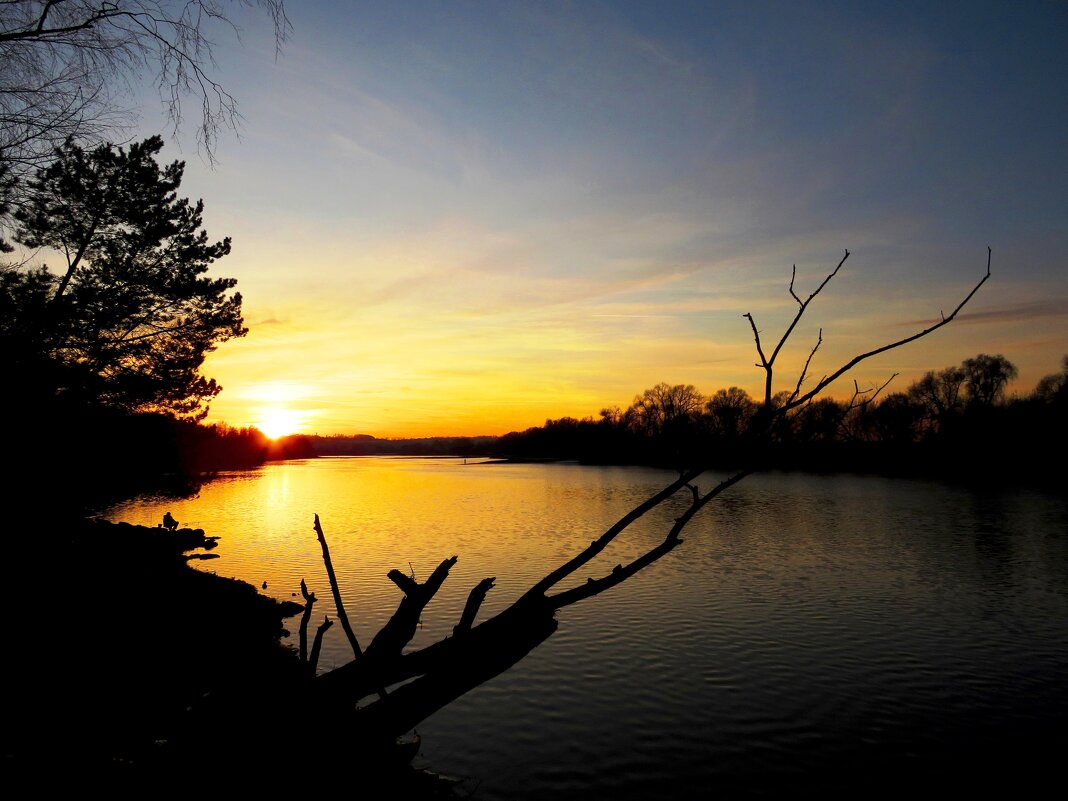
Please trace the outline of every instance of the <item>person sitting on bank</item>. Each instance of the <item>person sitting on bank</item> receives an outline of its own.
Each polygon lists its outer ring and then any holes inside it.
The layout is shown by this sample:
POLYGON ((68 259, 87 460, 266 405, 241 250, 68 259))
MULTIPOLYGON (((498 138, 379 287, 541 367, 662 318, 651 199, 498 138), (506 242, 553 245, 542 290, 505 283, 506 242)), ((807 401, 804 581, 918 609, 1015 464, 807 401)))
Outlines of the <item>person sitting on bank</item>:
POLYGON ((180 523, 173 517, 169 511, 164 514, 163 519, 162 527, 169 531, 175 531, 180 523))

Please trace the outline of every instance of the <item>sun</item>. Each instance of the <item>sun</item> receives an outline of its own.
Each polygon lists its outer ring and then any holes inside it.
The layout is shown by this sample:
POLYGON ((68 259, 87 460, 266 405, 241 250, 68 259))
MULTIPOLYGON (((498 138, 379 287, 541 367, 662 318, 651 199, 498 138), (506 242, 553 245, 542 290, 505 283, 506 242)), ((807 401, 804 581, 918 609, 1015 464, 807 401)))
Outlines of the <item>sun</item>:
POLYGON ((249 404, 251 424, 272 440, 289 435, 305 432, 309 421, 317 415, 318 411, 307 407, 307 399, 312 393, 309 387, 299 382, 276 380, 248 385, 241 394, 249 404))
POLYGON ((253 424, 268 437, 274 439, 298 432, 302 426, 304 414, 296 410, 284 408, 271 408, 262 410, 260 419, 253 424))

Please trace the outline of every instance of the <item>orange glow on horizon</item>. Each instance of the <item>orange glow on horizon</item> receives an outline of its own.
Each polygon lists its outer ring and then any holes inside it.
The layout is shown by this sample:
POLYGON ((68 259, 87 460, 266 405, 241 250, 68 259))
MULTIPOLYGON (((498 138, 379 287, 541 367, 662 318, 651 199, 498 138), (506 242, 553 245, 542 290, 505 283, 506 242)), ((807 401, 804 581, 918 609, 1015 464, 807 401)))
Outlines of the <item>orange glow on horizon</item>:
POLYGON ((313 393, 310 387, 299 382, 275 380, 264 382, 253 382, 246 384, 234 394, 234 399, 244 411, 240 418, 232 414, 215 415, 238 427, 247 424, 252 424, 272 440, 292 434, 309 433, 307 429, 308 422, 316 416, 316 410, 307 408, 306 401, 313 393))
MULTIPOLYGON (((338 291, 301 298, 294 286, 287 301, 248 310, 249 335, 221 346, 205 363, 204 372, 226 388, 212 403, 209 419, 238 427, 255 426, 273 439, 287 434, 370 435, 380 438, 494 436, 543 425, 547 419, 597 417, 605 407, 627 408, 642 391, 659 383, 692 384, 705 395, 737 385, 758 401, 763 393, 763 371, 754 364, 754 342, 741 311, 753 309, 763 330, 772 338, 788 326, 794 310, 767 287, 782 288, 782 275, 776 274, 738 298, 726 300, 684 294, 681 301, 634 300, 625 289, 606 287, 603 295, 535 306, 492 304, 479 308, 480 286, 467 284, 468 298, 448 297, 449 309, 422 297, 393 297, 369 304, 338 291), (627 315, 616 314, 618 297, 627 299, 627 315)), ((867 361, 831 386, 824 396, 844 400, 852 396, 854 377, 862 389, 877 386, 896 374, 885 394, 904 390, 925 372, 955 365, 980 352, 1002 352, 1020 368, 1020 379, 1008 391, 1029 392, 1041 376, 1057 370, 1062 341, 1054 334, 1037 343, 1028 321, 977 319, 982 328, 963 318, 927 339, 867 361)), ((929 310, 932 301, 910 295, 891 299, 863 288, 822 307, 799 326, 775 368, 776 389, 790 389, 822 326, 824 340, 809 376, 822 376, 859 353, 923 327, 935 318, 918 318, 917 309, 929 310)), ((930 293, 951 304, 968 288, 964 280, 943 283, 930 293)), ((982 294, 974 300, 975 311, 982 312, 992 301, 982 294)), ((435 284, 438 295, 452 291, 435 284)))
POLYGON ((262 419, 254 423, 256 427, 272 440, 292 434, 301 433, 302 417, 300 413, 289 409, 277 408, 266 410, 262 419))
MULTIPOLYGON (((878 30, 888 43, 901 36, 916 47, 875 46, 858 53, 849 36, 791 37, 791 45, 826 59, 749 59, 766 47, 768 30, 793 30, 778 13, 756 23, 688 12, 650 37, 632 14, 584 9, 575 13, 534 15, 518 27, 474 11, 460 23, 465 48, 446 36, 404 30, 405 47, 360 48, 356 59, 343 36, 309 34, 316 47, 278 61, 269 47, 243 53, 257 65, 230 73, 249 119, 249 140, 227 143, 217 165, 188 158, 181 195, 206 198, 205 229, 234 243, 211 273, 236 279, 248 334, 222 343, 204 362, 203 373, 223 386, 208 420, 308 434, 404 437, 496 435, 620 406, 659 382, 693 385, 706 396, 735 385, 759 400, 764 384, 749 313, 770 356, 784 331, 794 330, 775 364, 775 390, 792 391, 817 342, 806 387, 860 355, 923 330, 956 307, 985 272, 992 245, 992 277, 948 328, 858 365, 825 393, 841 400, 896 375, 885 394, 980 353, 1002 354, 1020 369, 1010 392, 1027 393, 1068 354, 1068 230, 1057 166, 1066 158, 1047 104, 1022 99, 1062 97, 1059 74, 1030 48, 1007 54, 993 93, 989 60, 938 13, 878 30), (944 78, 938 53, 952 53, 969 91, 989 94, 991 123, 978 138, 959 86, 944 78), (798 302, 820 287, 847 249, 853 254, 792 330, 798 302), (542 63, 573 64, 589 67, 561 74, 542 63), (830 94, 820 88, 846 80, 850 91, 830 94), (928 152, 941 153, 944 168, 930 170, 928 152), (781 114, 784 101, 803 118, 781 114)), ((1005 13, 1004 22, 1056 52, 1046 13, 1005 13)), ((353 12, 344 20, 386 43, 401 34, 386 15, 353 12)), ((167 161, 197 150, 181 137, 167 145, 167 161)), ((855 13, 828 15, 834 30, 854 31, 855 13)))

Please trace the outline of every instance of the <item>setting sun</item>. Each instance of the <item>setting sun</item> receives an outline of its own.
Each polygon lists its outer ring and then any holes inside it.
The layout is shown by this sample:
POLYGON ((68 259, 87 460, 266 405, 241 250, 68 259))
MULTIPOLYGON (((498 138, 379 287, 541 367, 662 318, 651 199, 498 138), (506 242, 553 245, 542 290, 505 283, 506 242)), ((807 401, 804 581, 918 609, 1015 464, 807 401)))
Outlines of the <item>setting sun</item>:
POLYGON ((309 420, 317 414, 315 410, 303 407, 312 392, 306 385, 295 381, 272 380, 248 385, 240 395, 250 410, 248 418, 251 424, 272 439, 296 433, 306 433, 305 427, 309 420))
POLYGON ((261 412, 262 416, 254 425, 271 439, 276 439, 280 437, 299 432, 305 415, 299 411, 282 408, 266 409, 261 412))

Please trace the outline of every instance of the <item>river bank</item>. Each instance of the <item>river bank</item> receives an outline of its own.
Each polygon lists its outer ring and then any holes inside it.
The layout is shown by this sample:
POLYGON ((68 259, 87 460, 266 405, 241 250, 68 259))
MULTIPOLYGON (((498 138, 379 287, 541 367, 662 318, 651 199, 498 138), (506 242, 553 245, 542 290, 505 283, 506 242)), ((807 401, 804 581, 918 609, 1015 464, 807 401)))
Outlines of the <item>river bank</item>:
POLYGON ((20 605, 16 658, 6 660, 4 686, 10 689, 2 755, 8 773, 54 777, 57 765, 84 778, 134 779, 151 773, 163 765, 183 762, 195 751, 201 767, 229 757, 216 749, 230 739, 235 752, 247 738, 239 729, 257 725, 254 699, 262 700, 294 679, 300 666, 292 650, 281 645, 285 619, 301 610, 298 604, 277 602, 248 584, 188 567, 188 559, 209 557, 216 540, 196 529, 175 531, 94 520, 70 521, 19 546, 21 569, 16 580, 20 605), (208 714, 230 722, 231 732, 215 727, 216 743, 189 742, 192 720, 208 714), (245 707, 238 715, 216 715, 218 699, 245 707))

